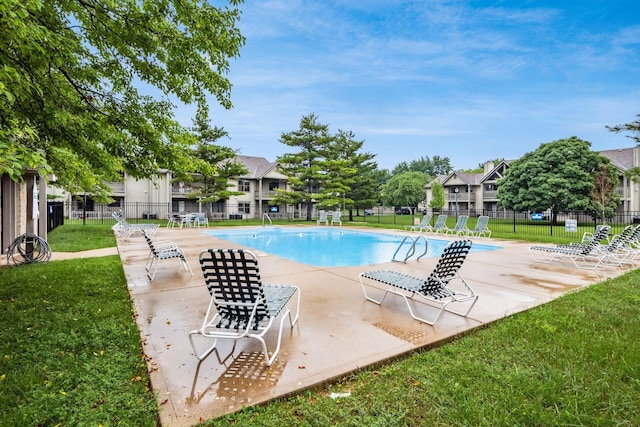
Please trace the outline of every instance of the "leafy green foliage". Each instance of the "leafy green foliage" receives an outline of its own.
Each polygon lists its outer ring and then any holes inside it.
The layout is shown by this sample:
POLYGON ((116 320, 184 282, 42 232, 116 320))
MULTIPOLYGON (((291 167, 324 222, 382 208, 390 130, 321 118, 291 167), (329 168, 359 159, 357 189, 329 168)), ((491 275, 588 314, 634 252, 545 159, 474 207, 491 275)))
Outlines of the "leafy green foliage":
MULTIPOLYGON (((151 177, 162 167, 176 171, 193 170, 193 159, 189 147, 195 143, 194 136, 174 119, 172 98, 186 104, 195 104, 199 113, 207 115, 207 95, 212 93, 225 108, 231 107, 229 96, 231 85, 225 76, 229 69, 229 59, 237 56, 244 39, 235 26, 240 13, 236 8, 217 8, 206 2, 191 0, 154 2, 126 0, 117 2, 96 0, 76 1, 7 0, 0 3, 0 120, 0 153, 11 160, 0 169, 17 178, 15 162, 22 162, 25 167, 43 163, 43 159, 26 157, 11 145, 18 143, 43 156, 47 166, 56 176, 58 184, 73 193, 90 192, 95 200, 107 200, 109 191, 102 181, 117 180, 123 171, 134 177, 151 177), (139 94, 140 86, 159 93, 157 98, 139 94)), ((241 2, 232 0, 232 6, 241 2)))
POLYGON ((283 203, 292 205, 303 203, 307 208, 306 220, 311 220, 313 204, 315 202, 319 208, 336 208, 343 205, 354 206, 352 188, 364 181, 356 175, 360 169, 376 165, 368 162, 374 157, 370 153, 358 153, 364 141, 356 141, 353 132, 340 130, 337 135, 330 135, 328 125, 319 123, 316 115, 312 113, 301 118, 299 129, 281 135, 280 142, 291 147, 299 147, 299 152, 285 154, 278 158, 282 173, 288 177, 292 189, 288 191, 279 190, 272 203, 277 204, 283 203))
POLYGON ((617 170, 610 164, 603 163, 594 177, 594 183, 591 196, 592 210, 594 218, 599 218, 604 221, 608 218, 612 218, 619 203, 621 196, 615 192, 619 182, 617 170))
POLYGON ((242 192, 230 190, 229 180, 247 174, 248 170, 240 162, 236 161, 236 153, 231 148, 215 144, 220 138, 228 136, 227 132, 217 127, 211 127, 208 119, 198 114, 195 121, 193 130, 198 140, 198 144, 195 150, 195 156, 198 161, 195 169, 189 173, 184 172, 175 174, 175 180, 198 183, 199 185, 194 186, 195 190, 187 196, 198 199, 199 203, 216 202, 229 199, 232 195, 242 195, 242 192))
POLYGON ((590 143, 574 137, 543 144, 535 151, 527 153, 521 158, 513 162, 507 170, 504 177, 498 181, 498 197, 503 208, 521 211, 543 211, 551 208, 554 212, 576 210, 588 210, 591 206, 591 198, 594 182, 594 177, 603 164, 607 164, 609 160, 590 150, 590 143))
POLYGON ((424 200, 425 196, 425 186, 427 182, 427 176, 422 172, 406 172, 392 176, 390 180, 384 184, 382 190, 383 200, 386 205, 391 206, 405 206, 414 207, 424 200))
POLYGON ((444 188, 443 187, 439 180, 434 180, 432 183, 432 199, 428 202, 430 207, 437 210, 441 209, 445 204, 444 188))
POLYGON ((320 191, 330 179, 326 172, 327 167, 325 160, 327 152, 333 139, 328 130, 328 125, 319 123, 316 115, 312 113, 300 119, 299 129, 281 135, 280 142, 290 147, 298 147, 299 151, 292 153, 287 153, 277 159, 280 164, 282 173, 288 177, 291 190, 287 191, 278 191, 278 196, 272 201, 277 204, 284 203, 294 205, 300 203, 305 203, 307 207, 306 219, 311 221, 312 207, 312 201, 320 196, 320 191))
POLYGON ((413 160, 408 163, 404 162, 399 163, 392 171, 392 175, 397 175, 408 171, 422 172, 431 177, 435 177, 448 174, 453 170, 448 157, 441 157, 436 155, 431 158, 424 156, 413 160))
POLYGON ((637 115, 638 119, 636 121, 624 124, 621 124, 613 126, 605 126, 611 131, 617 133, 624 132, 628 132, 632 134, 627 136, 635 141, 636 145, 640 145, 640 114, 637 115))

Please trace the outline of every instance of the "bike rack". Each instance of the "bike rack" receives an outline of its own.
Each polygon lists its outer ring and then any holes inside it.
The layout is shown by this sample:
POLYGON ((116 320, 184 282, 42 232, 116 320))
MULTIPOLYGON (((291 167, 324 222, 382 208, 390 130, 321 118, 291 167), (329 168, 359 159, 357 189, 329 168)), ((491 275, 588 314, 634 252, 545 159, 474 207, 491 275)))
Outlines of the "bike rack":
POLYGON ((405 236, 393 255, 392 260, 394 262, 401 262, 406 263, 406 261, 414 255, 416 251, 416 247, 418 243, 421 239, 424 240, 424 252, 417 257, 416 262, 425 255, 427 254, 428 248, 428 242, 425 236, 420 235, 415 238, 411 236, 405 236), (405 255, 404 260, 396 259, 396 256, 407 240, 411 241, 410 245, 405 255))

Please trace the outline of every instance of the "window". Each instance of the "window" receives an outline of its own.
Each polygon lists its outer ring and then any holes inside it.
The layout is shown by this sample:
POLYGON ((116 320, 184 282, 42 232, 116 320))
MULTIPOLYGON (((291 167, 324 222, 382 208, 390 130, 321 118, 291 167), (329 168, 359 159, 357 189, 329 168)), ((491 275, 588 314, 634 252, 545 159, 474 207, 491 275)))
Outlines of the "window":
POLYGON ((238 205, 238 209, 239 213, 243 213, 248 214, 250 213, 250 203, 244 202, 239 202, 238 205))
POLYGON ((238 183, 238 191, 246 192, 250 192, 250 181, 246 180, 239 180, 238 183))
POLYGON ((274 191, 279 188, 279 182, 275 181, 271 181, 270 183, 269 181, 269 191, 274 191))
POLYGON ((84 196, 86 197, 83 197, 77 202, 78 210, 82 210, 93 211, 94 209, 94 202, 91 198, 84 196), (86 208, 85 210, 84 202, 86 198, 86 208))

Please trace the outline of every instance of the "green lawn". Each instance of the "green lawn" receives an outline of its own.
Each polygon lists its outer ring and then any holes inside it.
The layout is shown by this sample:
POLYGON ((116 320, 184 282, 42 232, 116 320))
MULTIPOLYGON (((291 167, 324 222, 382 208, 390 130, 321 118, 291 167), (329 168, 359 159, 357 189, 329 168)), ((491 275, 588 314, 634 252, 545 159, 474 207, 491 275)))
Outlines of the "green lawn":
MULTIPOLYGON (((640 270, 636 269, 622 276, 567 295, 548 304, 502 320, 458 338, 438 348, 413 354, 385 365, 364 369, 327 385, 204 423, 208 425, 277 426, 284 425, 397 426, 420 425, 452 426, 512 426, 551 425, 640 426, 640 270), (329 393, 349 391, 351 396, 333 400, 329 393)), ((0 426, 77 426, 155 426, 158 422, 158 408, 149 383, 134 315, 119 258, 113 257, 59 261, 13 268, 0 268, 0 426)), ((95 248, 96 241, 109 240, 99 226, 67 230, 67 224, 50 235, 49 243, 56 251, 66 247, 74 251, 95 248)))

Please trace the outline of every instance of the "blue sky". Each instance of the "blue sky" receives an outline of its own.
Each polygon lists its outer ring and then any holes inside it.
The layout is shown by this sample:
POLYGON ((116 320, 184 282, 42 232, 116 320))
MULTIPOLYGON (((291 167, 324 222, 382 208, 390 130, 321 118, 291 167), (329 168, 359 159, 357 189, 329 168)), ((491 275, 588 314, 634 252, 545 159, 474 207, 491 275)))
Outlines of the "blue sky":
POLYGON ((230 132, 230 139, 220 142, 246 155, 261 156, 275 162, 277 156, 296 150, 279 142, 280 134, 298 129, 301 117, 313 112, 334 134, 339 129, 354 131, 358 140, 365 140, 363 150, 375 154, 380 168, 392 169, 397 163, 425 156, 448 157, 455 169, 475 168, 483 161, 496 158, 516 159, 543 143, 574 136, 591 142, 593 151, 634 146, 633 139, 609 132, 604 126, 634 121, 640 112, 640 4, 637 0, 521 1, 268 0, 245 0, 240 28, 247 40, 239 59, 233 61, 231 72, 233 109, 226 111, 212 103, 212 122, 230 132))

